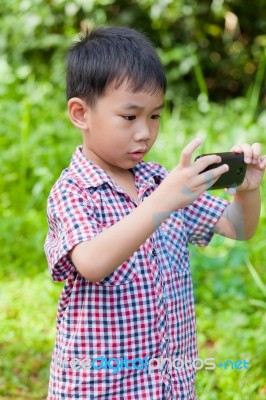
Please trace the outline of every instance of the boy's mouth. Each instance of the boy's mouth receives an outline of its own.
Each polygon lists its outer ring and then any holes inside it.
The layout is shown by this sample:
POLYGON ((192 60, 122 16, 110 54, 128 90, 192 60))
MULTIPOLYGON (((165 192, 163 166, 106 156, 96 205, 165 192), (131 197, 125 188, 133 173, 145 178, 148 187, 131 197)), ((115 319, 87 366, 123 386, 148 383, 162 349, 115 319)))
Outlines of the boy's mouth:
POLYGON ((136 160, 136 159, 140 159, 141 158, 146 154, 148 149, 139 149, 139 150, 132 152, 128 153, 132 158, 136 160))

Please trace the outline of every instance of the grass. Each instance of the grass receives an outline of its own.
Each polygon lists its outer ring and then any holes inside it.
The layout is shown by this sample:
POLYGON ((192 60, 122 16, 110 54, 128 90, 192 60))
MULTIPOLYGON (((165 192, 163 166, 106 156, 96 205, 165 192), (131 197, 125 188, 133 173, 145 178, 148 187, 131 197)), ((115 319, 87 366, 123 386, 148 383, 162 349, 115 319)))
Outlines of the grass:
MULTIPOLYGON (((1 350, 0 371, 0 399, 46 399, 50 359, 55 337, 55 322, 57 302, 63 284, 53 283, 48 274, 43 249, 44 238, 47 230, 46 219, 46 201, 51 186, 64 167, 68 165, 73 149, 82 141, 79 132, 68 122, 63 96, 49 84, 28 82, 26 87, 6 87, 8 101, 1 101, 2 121, 0 140, 1 156, 0 194, 0 211, 2 216, 0 228, 1 242, 0 297, 2 309, 0 317, 0 346, 1 350)), ((266 367, 265 353, 266 339, 265 287, 266 277, 264 256, 264 241, 266 221, 266 211, 263 203, 260 224, 256 236, 247 243, 236 243, 217 236, 206 250, 190 246, 193 279, 195 290, 199 351, 199 358, 213 357, 218 362, 228 360, 248 360, 251 366, 250 370, 236 370, 217 368, 213 371, 199 370, 197 381, 197 389, 200 400, 230 399, 235 400, 266 399, 265 373, 266 367)), ((189 140, 201 135, 205 141, 196 155, 202 152, 227 151, 235 143, 260 141, 266 150, 265 136, 266 112, 261 112, 254 120, 254 107, 249 111, 249 100, 244 98, 232 100, 222 105, 210 104, 204 94, 194 101, 187 99, 184 105, 182 100, 171 116, 167 109, 162 119, 160 135, 154 147, 146 159, 158 161, 171 170, 178 162, 180 151, 189 140)), ((262 186, 262 199, 266 194, 265 180, 262 186)), ((221 190, 217 195, 226 196, 221 190)))

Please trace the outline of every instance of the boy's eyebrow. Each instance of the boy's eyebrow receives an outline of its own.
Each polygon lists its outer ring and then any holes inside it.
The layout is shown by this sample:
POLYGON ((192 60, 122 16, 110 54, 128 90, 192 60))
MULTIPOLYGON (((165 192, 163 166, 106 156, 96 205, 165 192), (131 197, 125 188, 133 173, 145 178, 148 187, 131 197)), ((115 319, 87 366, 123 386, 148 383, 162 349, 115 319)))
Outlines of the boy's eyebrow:
MULTIPOLYGON (((123 107, 123 109, 129 110, 136 109, 142 109, 145 107, 132 103, 126 103, 123 107)), ((158 106, 154 108, 154 111, 156 111, 164 108, 164 103, 163 103, 158 106)))

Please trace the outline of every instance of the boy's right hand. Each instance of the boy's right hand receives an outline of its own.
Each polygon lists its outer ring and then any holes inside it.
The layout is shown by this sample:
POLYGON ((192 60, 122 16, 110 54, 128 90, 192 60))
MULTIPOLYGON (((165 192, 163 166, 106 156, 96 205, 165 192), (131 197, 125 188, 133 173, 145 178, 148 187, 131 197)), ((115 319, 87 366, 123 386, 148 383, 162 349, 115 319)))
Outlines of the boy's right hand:
POLYGON ((186 206, 194 201, 205 191, 216 182, 222 174, 228 171, 229 167, 225 164, 203 173, 200 173, 212 163, 219 163, 221 160, 219 156, 211 155, 203 157, 192 163, 191 160, 193 152, 201 145, 202 141, 200 138, 196 138, 185 147, 181 153, 179 164, 171 171, 156 190, 153 194, 159 195, 161 204, 164 204, 166 210, 173 211, 186 206))

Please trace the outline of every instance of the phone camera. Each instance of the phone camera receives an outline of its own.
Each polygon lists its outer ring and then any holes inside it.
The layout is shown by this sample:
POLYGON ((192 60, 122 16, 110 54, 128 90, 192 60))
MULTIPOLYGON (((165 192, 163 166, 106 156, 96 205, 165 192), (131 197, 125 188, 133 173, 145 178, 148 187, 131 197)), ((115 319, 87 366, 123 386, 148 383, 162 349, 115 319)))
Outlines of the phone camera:
POLYGON ((240 175, 242 173, 243 169, 242 167, 239 167, 236 172, 237 175, 240 175))

